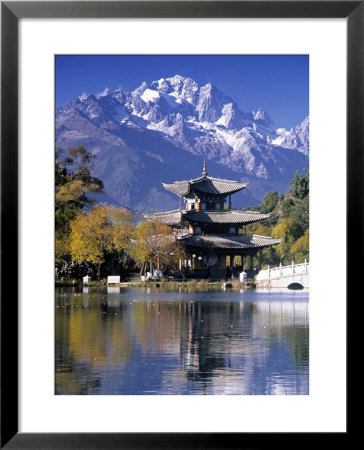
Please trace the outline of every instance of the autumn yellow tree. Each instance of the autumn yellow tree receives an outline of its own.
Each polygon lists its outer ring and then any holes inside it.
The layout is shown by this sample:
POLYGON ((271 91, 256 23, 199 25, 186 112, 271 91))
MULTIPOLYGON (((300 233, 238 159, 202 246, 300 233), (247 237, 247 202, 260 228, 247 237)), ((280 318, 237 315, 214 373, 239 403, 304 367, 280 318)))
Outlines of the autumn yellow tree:
POLYGON ((158 256, 169 255, 172 253, 174 258, 178 258, 183 251, 172 232, 172 229, 166 225, 161 223, 148 221, 138 223, 135 232, 135 242, 132 251, 132 255, 141 268, 141 273, 143 273, 148 262, 149 264, 150 271, 153 272, 153 266, 158 256))
POLYGON ((102 190, 102 181, 90 175, 90 166, 93 156, 84 147, 80 146, 76 148, 69 148, 65 153, 62 160, 61 154, 63 154, 62 150, 57 150, 56 154, 55 173, 55 250, 56 262, 59 263, 70 259, 70 223, 84 207, 93 203, 88 195, 102 190))
POLYGON ((255 230, 254 229, 254 234, 264 236, 271 236, 272 229, 268 226, 264 225, 260 223, 258 223, 258 224, 255 230))
POLYGON ((70 248, 72 260, 80 262, 87 261, 96 264, 98 281, 100 278, 101 266, 105 261, 106 255, 115 252, 129 251, 131 241, 134 229, 133 221, 134 217, 131 212, 124 209, 119 209, 115 207, 109 207, 105 205, 96 205, 87 213, 82 210, 71 223, 70 248))
POLYGON ((114 250, 118 255, 120 264, 121 262, 124 267, 129 257, 131 250, 134 240, 133 241, 135 230, 135 216, 130 210, 123 208, 118 208, 114 206, 107 207, 108 208, 112 224, 113 234, 113 244, 114 250))
POLYGON ((309 259, 309 229, 306 229, 304 235, 299 238, 291 247, 290 251, 293 256, 295 262, 298 263, 303 263, 304 261, 309 259))
POLYGON ((278 254, 281 259, 282 263, 289 263, 292 258, 291 248, 294 243, 298 238, 302 236, 303 230, 300 224, 295 220, 291 218, 284 219, 272 229, 272 237, 277 238, 282 238, 282 241, 275 248, 276 253, 278 254))

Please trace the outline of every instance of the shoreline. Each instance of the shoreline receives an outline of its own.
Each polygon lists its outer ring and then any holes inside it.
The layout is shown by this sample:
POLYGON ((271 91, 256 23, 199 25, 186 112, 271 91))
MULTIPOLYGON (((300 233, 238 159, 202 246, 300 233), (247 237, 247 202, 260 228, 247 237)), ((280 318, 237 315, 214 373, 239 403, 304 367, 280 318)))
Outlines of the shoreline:
POLYGON ((86 284, 83 284, 82 280, 55 280, 55 287, 93 287, 97 288, 110 287, 170 287, 199 287, 203 288, 212 287, 250 289, 255 288, 255 282, 242 283, 236 279, 227 281, 225 280, 198 280, 192 279, 190 280, 167 280, 156 281, 158 280, 151 281, 133 280, 110 284, 103 282, 92 281, 86 284))

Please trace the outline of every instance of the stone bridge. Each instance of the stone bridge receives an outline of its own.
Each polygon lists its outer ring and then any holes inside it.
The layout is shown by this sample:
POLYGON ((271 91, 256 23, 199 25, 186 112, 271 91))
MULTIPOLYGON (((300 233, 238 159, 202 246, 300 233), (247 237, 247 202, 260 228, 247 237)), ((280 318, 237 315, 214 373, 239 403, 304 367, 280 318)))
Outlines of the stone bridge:
POLYGON ((281 266, 274 268, 270 268, 268 265, 268 269, 260 271, 256 278, 256 288, 281 288, 298 289, 309 288, 309 264, 305 259, 305 262, 301 264, 294 264, 294 262, 288 266, 281 266))

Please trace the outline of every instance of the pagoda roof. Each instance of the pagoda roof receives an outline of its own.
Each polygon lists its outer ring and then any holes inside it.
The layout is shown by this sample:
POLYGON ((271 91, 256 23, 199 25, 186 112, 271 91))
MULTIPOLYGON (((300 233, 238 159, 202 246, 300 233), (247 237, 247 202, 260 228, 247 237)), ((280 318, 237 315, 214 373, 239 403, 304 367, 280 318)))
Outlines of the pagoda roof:
POLYGON ((255 211, 228 210, 224 211, 199 211, 194 210, 188 211, 182 215, 190 222, 204 223, 239 224, 246 224, 251 223, 269 218, 271 214, 263 214, 259 212, 255 211))
POLYGON ((191 193, 214 195, 228 195, 239 191, 245 188, 249 183, 242 183, 232 180, 228 180, 219 178, 215 178, 206 175, 198 178, 186 181, 177 181, 171 184, 162 183, 164 188, 178 195, 183 197, 191 193))
POLYGON ((179 225, 183 222, 183 216, 182 212, 179 208, 178 210, 174 210, 165 212, 160 212, 150 215, 143 215, 146 219, 164 223, 165 224, 170 226, 179 225))
POLYGON ((161 212, 146 216, 145 218, 156 221, 162 222, 171 226, 176 226, 182 224, 183 222, 194 223, 204 223, 211 224, 215 223, 220 224, 248 224, 269 218, 271 214, 263 214, 256 211, 227 210, 225 211, 201 211, 191 210, 187 211, 183 210, 171 210, 173 211, 161 212))
POLYGON ((188 235, 184 237, 181 237, 180 240, 184 245, 197 248, 226 249, 237 250, 254 248, 257 249, 262 248, 280 243, 282 239, 275 239, 271 237, 258 235, 238 235, 234 236, 228 235, 206 235, 202 236, 198 235, 188 235))

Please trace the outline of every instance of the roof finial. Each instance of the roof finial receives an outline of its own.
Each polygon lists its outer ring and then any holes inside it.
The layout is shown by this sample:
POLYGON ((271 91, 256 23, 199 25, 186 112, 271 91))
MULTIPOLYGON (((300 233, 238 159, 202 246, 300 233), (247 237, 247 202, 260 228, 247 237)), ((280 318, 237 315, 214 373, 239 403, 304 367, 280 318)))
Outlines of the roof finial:
POLYGON ((206 157, 204 157, 203 169, 202 176, 205 177, 207 176, 206 165, 206 157))

